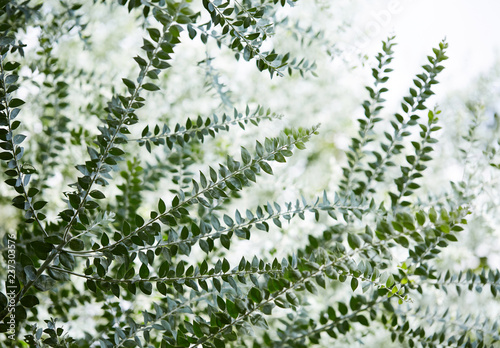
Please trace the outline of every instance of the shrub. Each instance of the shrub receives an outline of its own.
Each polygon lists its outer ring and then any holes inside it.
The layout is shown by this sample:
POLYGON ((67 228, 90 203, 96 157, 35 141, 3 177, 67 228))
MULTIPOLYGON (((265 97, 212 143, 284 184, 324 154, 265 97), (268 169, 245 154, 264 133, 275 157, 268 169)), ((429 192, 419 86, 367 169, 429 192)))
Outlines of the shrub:
MULTIPOLYGON (((170 93, 168 70, 186 40, 213 41, 232 50, 236 58, 254 62, 259 70, 269 72, 271 77, 314 73, 315 64, 275 50, 265 51, 264 44, 272 34, 281 8, 294 1, 203 1, 202 9, 189 1, 162 0, 150 1, 119 0, 119 4, 135 14, 141 13, 145 37, 133 71, 117 82, 100 81, 96 72, 71 70, 53 51, 69 31, 77 31, 84 43, 89 44, 79 4, 1 1, 0 155, 5 181, 1 203, 5 213, 3 247, 5 286, 0 294, 5 345, 39 347, 200 347, 251 346, 294 347, 342 345, 385 330, 392 340, 408 346, 492 346, 500 340, 497 318, 481 319, 457 313, 450 304, 435 311, 424 295, 436 288, 438 292, 480 292, 487 286, 495 298, 500 288, 500 271, 487 269, 456 272, 439 268, 438 256, 463 234, 473 199, 460 184, 446 197, 416 197, 426 180, 433 180, 426 170, 436 145, 440 111, 426 107, 446 58, 447 42, 440 42, 401 103, 401 111, 386 119, 382 111, 393 58, 394 37, 384 41, 372 72, 374 81, 362 106, 364 111, 348 151, 337 190, 286 203, 271 202, 252 207, 241 197, 265 175, 272 175, 275 163, 283 163, 321 131, 312 121, 310 128, 285 128, 278 136, 261 138, 238 149, 239 154, 234 156, 209 140, 229 131, 281 118, 266 107, 250 105, 234 111, 231 96, 210 65, 212 57, 205 60, 209 85, 221 98, 222 109, 230 106, 232 112, 182 117, 182 122, 150 125, 160 117, 151 115, 162 104, 149 92, 170 93), (252 248, 251 234, 283 233, 299 219, 306 220, 313 227, 300 229, 305 242, 284 258, 273 257, 273 253, 258 254, 231 262, 242 249, 252 248), (27 29, 41 27, 37 56, 24 54, 25 45, 19 38, 27 29), (40 99, 24 101, 21 86, 35 86, 40 99), (39 130, 29 124, 28 108, 38 114, 39 130), (100 91, 111 86, 113 93, 107 102, 100 91), (74 178, 63 192, 53 193, 70 178, 74 178), (68 325, 83 319, 85 325, 68 329, 68 325), (18 211, 7 210, 8 199, 18 211), (82 100, 89 96, 93 98, 86 106, 82 100), (375 125, 384 124, 382 135, 375 125)), ((471 132, 462 142, 473 144, 471 132)), ((497 147, 491 146, 488 153, 493 157, 497 147)))

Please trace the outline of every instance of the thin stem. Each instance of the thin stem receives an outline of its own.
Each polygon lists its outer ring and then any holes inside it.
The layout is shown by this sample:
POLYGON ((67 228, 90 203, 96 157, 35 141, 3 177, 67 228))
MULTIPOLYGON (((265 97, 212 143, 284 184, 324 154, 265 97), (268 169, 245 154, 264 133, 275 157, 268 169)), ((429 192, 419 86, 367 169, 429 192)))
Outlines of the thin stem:
POLYGON ((343 315, 339 317, 335 318, 335 319, 332 323, 328 324, 318 327, 299 336, 288 339, 281 343, 293 342, 307 337, 318 333, 326 331, 335 327, 342 321, 348 321, 356 316, 360 313, 366 311, 379 304, 387 300, 385 297, 381 297, 376 300, 371 302, 347 315, 343 315))
MULTIPOLYGON (((240 122, 244 122, 260 118, 270 118, 274 115, 262 115, 262 116, 257 113, 260 110, 258 109, 255 113, 241 118, 228 119, 223 122, 219 123, 213 123, 211 122, 208 126, 204 125, 198 128, 195 127, 190 129, 179 130, 175 132, 171 133, 164 133, 160 135, 156 135, 146 136, 140 138, 130 139, 130 141, 144 141, 148 140, 153 141, 165 137, 174 137, 187 135, 191 136, 196 133, 201 131, 206 130, 217 128, 224 128, 227 126, 236 124, 240 122)), ((276 118, 280 118, 280 116, 276 114, 276 118)))
MULTIPOLYGON (((315 206, 305 206, 304 208, 276 213, 260 218, 250 220, 244 223, 232 226, 222 230, 216 230, 203 235, 196 236, 186 239, 163 243, 150 246, 144 246, 133 250, 135 251, 139 251, 170 247, 184 243, 189 243, 193 245, 201 239, 218 237, 222 234, 227 233, 259 223, 276 218, 282 217, 288 215, 294 216, 296 215, 315 208, 315 206)), ((102 251, 100 248, 95 250, 78 251, 68 250, 63 250, 69 253, 77 255, 84 255, 93 254, 102 251)), ((351 210, 352 209, 359 209, 361 207, 337 205, 332 205, 331 208, 351 210)))
MULTIPOLYGON (((199 296, 196 296, 180 304, 171 310, 168 311, 158 318, 153 321, 156 322, 167 318, 183 308, 190 306, 192 303, 196 303, 212 295, 207 293, 199 296)), ((121 347, 127 340, 135 336, 140 332, 145 331, 153 327, 145 325, 144 326, 132 332, 127 336, 120 341, 115 347, 121 347)))
POLYGON ((190 276, 156 278, 156 277, 145 279, 123 279, 105 278, 95 277, 88 275, 78 273, 55 266, 49 266, 51 269, 89 280, 119 284, 137 283, 146 282, 159 282, 172 283, 177 281, 190 280, 203 280, 216 278, 220 278, 230 276, 246 276, 252 274, 256 274, 260 275, 265 274, 269 274, 284 273, 279 270, 256 270, 223 272, 211 274, 207 274, 190 276))

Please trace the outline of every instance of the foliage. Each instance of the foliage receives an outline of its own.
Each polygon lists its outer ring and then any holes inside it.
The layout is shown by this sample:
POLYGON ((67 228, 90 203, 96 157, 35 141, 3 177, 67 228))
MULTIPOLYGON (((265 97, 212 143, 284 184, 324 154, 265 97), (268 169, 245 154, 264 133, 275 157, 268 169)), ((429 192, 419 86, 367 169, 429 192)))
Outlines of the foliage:
MULTIPOLYGON (((206 83, 221 99, 216 111, 204 116, 183 116, 178 124, 167 117, 158 125, 150 125, 148 102, 156 102, 151 92, 162 93, 177 50, 189 39, 224 46, 272 77, 314 72, 315 64, 264 47, 278 25, 287 23, 277 15, 283 7, 294 6, 291 0, 230 1, 202 0, 202 8, 189 1, 164 0, 148 1, 123 0, 98 6, 126 6, 145 26, 142 52, 134 58, 135 72, 115 82, 110 100, 95 92, 92 104, 73 111, 71 95, 79 84, 100 87, 89 72, 70 70, 52 50, 68 29, 78 31, 82 41, 89 45, 80 4, 1 1, 0 65, 0 157, 9 197, 18 211, 12 215, 13 227, 2 225, 5 286, 0 293, 2 328, 5 345, 39 347, 302 347, 335 344, 370 329, 390 332, 390 338, 411 347, 465 346, 474 347, 492 346, 500 341, 497 318, 481 319, 446 308, 433 309, 423 298, 427 293, 472 292, 488 288, 494 298, 500 290, 500 271, 487 269, 458 272, 438 268, 439 255, 463 234, 474 197, 458 187, 445 198, 417 196, 425 180, 432 180, 427 168, 436 145, 440 110, 426 106, 446 59, 446 41, 435 47, 401 103, 401 111, 386 120, 383 111, 394 51, 394 38, 386 39, 372 71, 374 85, 367 87, 368 99, 362 103, 364 114, 346 155, 347 159, 337 192, 323 192, 313 199, 302 197, 287 203, 269 202, 248 208, 240 197, 266 175, 273 175, 275 164, 285 162, 321 131, 313 122, 309 128, 285 128, 277 136, 261 138, 233 152, 209 155, 201 149, 216 148, 211 139, 250 125, 261 126, 282 116, 262 106, 235 107, 232 97, 207 58, 199 64, 206 64, 206 83), (300 231, 308 241, 283 258, 260 253, 231 262, 242 248, 249 248, 251 236, 260 233, 283 233, 300 218, 314 227, 300 231), (23 43, 17 38, 30 27, 43 28, 35 61, 24 57, 23 43), (32 132, 22 117, 29 103, 40 112, 41 132, 32 132), (19 95, 21 86, 35 84, 46 98, 26 102, 19 95), (52 193, 51 183, 56 176, 73 179, 60 198, 52 193), (42 75, 43 82, 31 81, 21 73, 24 66, 42 75), (64 327, 80 317, 87 319, 80 331, 64 327), (81 124, 70 116, 74 111, 90 118, 81 124), (9 320, 15 316, 16 332, 12 333, 9 320), (86 308, 99 308, 95 314, 81 313, 86 308), (100 121, 96 133, 90 116, 100 121), (53 16, 44 20, 45 5, 53 16)), ((485 156, 493 171, 498 165, 494 156, 498 148, 493 145, 485 156)), ((473 144, 474 122, 463 142, 473 144)))

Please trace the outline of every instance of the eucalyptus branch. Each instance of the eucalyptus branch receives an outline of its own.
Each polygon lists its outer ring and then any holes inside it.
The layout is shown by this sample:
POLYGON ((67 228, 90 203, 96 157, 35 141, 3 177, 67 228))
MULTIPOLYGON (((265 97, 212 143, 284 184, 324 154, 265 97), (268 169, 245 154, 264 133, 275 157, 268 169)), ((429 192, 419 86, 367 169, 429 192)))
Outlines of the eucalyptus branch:
POLYGON ((160 282, 168 284, 179 282, 183 282, 191 280, 194 281, 204 280, 218 278, 216 279, 232 276, 247 276, 251 274, 256 275, 276 275, 283 272, 279 270, 253 270, 221 272, 217 273, 201 274, 197 274, 190 276, 186 275, 171 277, 153 277, 145 279, 138 278, 136 279, 116 279, 109 277, 103 278, 79 273, 55 266, 49 266, 49 268, 60 272, 98 282, 104 282, 122 284, 148 282, 160 282))
MULTIPOLYGON (((266 161, 275 160, 284 160, 283 153, 287 154, 291 153, 290 149, 294 146, 298 146, 309 139, 310 135, 316 132, 317 126, 309 130, 302 133, 298 133, 294 136, 290 136, 280 142, 276 139, 276 144, 280 144, 274 148, 270 147, 268 153, 261 152, 252 160, 247 151, 243 160, 246 164, 241 167, 237 166, 233 170, 228 172, 224 171, 225 175, 215 181, 205 185, 200 191, 198 183, 194 182, 194 194, 188 198, 182 200, 182 195, 176 195, 172 202, 172 206, 167 210, 164 208, 160 209, 160 213, 154 213, 155 217, 151 218, 150 220, 113 243, 93 250, 95 252, 112 249, 121 243, 129 239, 164 218, 169 217, 174 218, 179 211, 193 204, 205 202, 204 196, 216 193, 220 195, 223 188, 227 187, 237 190, 236 176, 245 174, 245 172, 261 166, 266 172, 271 170, 266 161)), ((235 162, 231 159, 227 165, 235 162)))
POLYGON ((434 279, 428 284, 438 287, 442 287, 446 285, 467 285, 470 291, 476 285, 481 286, 490 285, 494 296, 500 291, 500 270, 498 269, 494 270, 490 269, 491 270, 482 269, 480 275, 473 270, 470 269, 466 271, 461 271, 457 274, 452 274, 449 270, 445 274, 441 274, 438 279, 434 279), (498 289, 495 291, 494 289, 498 289))
POLYGON ((421 172, 425 170, 426 166, 421 162, 426 162, 432 159, 428 154, 433 150, 431 146, 428 145, 437 141, 437 140, 431 137, 431 134, 442 127, 434 126, 438 121, 437 115, 441 111, 429 111, 427 125, 420 125, 422 130, 420 134, 421 138, 420 143, 414 142, 412 143, 415 149, 415 155, 405 157, 407 161, 412 167, 401 167, 402 172, 402 176, 394 180, 398 189, 398 193, 390 193, 392 203, 393 211, 397 208, 399 204, 402 206, 407 206, 411 203, 407 201, 401 201, 402 198, 411 194, 412 194, 414 189, 418 189, 420 186, 413 181, 422 176, 421 172))
MULTIPOLYGON (((299 209, 283 211, 284 212, 277 212, 261 218, 251 219, 249 221, 220 230, 197 236, 183 240, 162 243, 152 246, 141 247, 134 250, 139 251, 160 248, 169 247, 174 245, 178 245, 182 243, 190 243, 193 245, 201 239, 212 238, 218 238, 224 234, 229 234, 239 229, 243 229, 271 220, 278 219, 281 217, 285 217, 289 221, 289 217, 292 218, 307 211, 314 212, 316 211, 315 206, 304 206, 303 208, 299 209)), ((341 205, 337 206, 333 205, 328 210, 342 209, 347 210, 356 209, 360 209, 359 207, 349 206, 343 206, 341 205)), ((263 228, 267 229, 265 225, 261 225, 263 228)))
POLYGON ((382 181, 385 171, 386 166, 392 166, 395 164, 390 161, 393 155, 399 154, 404 146, 400 144, 403 137, 409 136, 411 133, 405 130, 410 126, 415 126, 420 116, 413 114, 419 110, 425 110, 426 108, 424 104, 427 99, 434 94, 431 89, 432 85, 439 83, 435 78, 444 68, 440 63, 448 58, 445 54, 445 50, 449 45, 443 41, 439 46, 439 49, 434 49, 435 57, 428 57, 432 65, 424 65, 423 68, 429 75, 425 73, 417 75, 418 79, 413 80, 415 85, 418 89, 418 93, 415 89, 410 88, 410 95, 403 98, 404 100, 401 105, 404 112, 408 115, 407 120, 401 114, 395 114, 396 121, 391 121, 391 124, 394 129, 393 136, 385 131, 385 137, 389 140, 389 144, 382 144, 383 155, 377 152, 373 152, 377 160, 369 164, 370 169, 364 170, 367 177, 366 182, 362 183, 358 189, 364 196, 373 190, 372 186, 375 181, 382 181))
MULTIPOLYGON (((85 183, 85 187, 82 192, 82 197, 77 202, 74 207, 71 216, 67 218, 68 222, 63 232, 63 241, 56 247, 51 252, 44 262, 38 269, 33 279, 29 280, 19 292, 15 295, 15 304, 19 301, 35 283, 58 255, 69 242, 67 237, 72 227, 76 222, 81 212, 87 203, 87 199, 92 193, 91 189, 93 185, 98 179, 108 156, 117 138, 122 138, 121 132, 123 131, 122 126, 132 122, 133 108, 138 97, 141 87, 146 86, 144 80, 146 75, 153 63, 153 59, 158 53, 161 48, 161 44, 166 40, 166 33, 175 18, 162 17, 163 23, 163 34, 158 40, 158 44, 155 48, 151 57, 143 66, 139 75, 138 82, 138 86, 133 89, 132 95, 125 109, 121 109, 117 122, 110 122, 112 130, 109 139, 100 156, 96 156, 97 163, 95 163, 96 169, 90 176, 89 182, 85 183)), ((3 319, 8 312, 5 308, 0 314, 0 319, 3 319)), ((89 151, 92 158, 96 151, 89 151)), ((82 182, 79 181, 78 185, 82 186, 82 182)))
POLYGON ((78 217, 79 213, 84 207, 88 197, 95 182, 100 176, 102 166, 105 165, 105 161, 114 145, 117 138, 121 134, 122 126, 130 122, 130 118, 133 113, 133 105, 139 96, 139 93, 143 86, 146 75, 149 71, 153 63, 153 57, 156 57, 161 48, 161 44, 166 40, 165 35, 174 19, 173 17, 168 24, 163 26, 163 32, 160 39, 152 54, 152 58, 148 60, 145 68, 141 69, 138 79, 138 83, 131 95, 130 99, 119 117, 118 123, 112 130, 111 136, 104 149, 97 159, 96 167, 95 171, 91 174, 91 178, 90 182, 84 191, 83 196, 78 206, 74 211, 74 213, 66 227, 63 234, 63 238, 65 241, 72 226, 78 217))
POLYGON ((196 120, 188 118, 185 126, 177 124, 173 133, 166 124, 160 133, 158 126, 155 131, 155 134, 151 134, 148 126, 144 129, 142 138, 131 139, 131 141, 143 142, 150 141, 156 144, 161 143, 164 138, 171 149, 173 143, 177 142, 180 138, 184 142, 188 139, 196 137, 202 141, 206 135, 213 135, 221 130, 229 131, 229 125, 234 125, 238 124, 241 126, 250 122, 257 126, 261 119, 281 119, 282 115, 271 113, 269 109, 266 113, 263 107, 258 106, 252 114, 247 106, 245 116, 234 109, 234 118, 229 117, 225 113, 222 117, 222 121, 219 121, 215 114, 213 119, 207 118, 204 122, 200 115, 196 120))
POLYGON ((359 314, 369 310, 377 306, 381 303, 388 300, 386 299, 388 298, 380 297, 375 300, 373 300, 368 303, 360 308, 355 310, 348 314, 339 316, 333 318, 331 323, 323 325, 311 330, 304 334, 289 338, 285 340, 278 343, 278 347, 282 347, 288 343, 293 342, 304 339, 307 337, 323 332, 326 332, 333 329, 343 322, 348 322, 357 317, 359 314))
POLYGON ((211 62, 213 58, 209 56, 208 51, 206 53, 206 58, 202 61, 197 64, 199 65, 204 63, 206 67, 205 70, 206 86, 210 89, 215 89, 216 93, 218 94, 221 101, 224 106, 228 108, 234 108, 234 104, 231 98, 231 91, 223 89, 227 86, 219 81, 220 73, 212 66, 211 62))
MULTIPOLYGON (((262 224, 267 221, 283 218, 289 221, 296 216, 301 216, 306 212, 316 213, 320 210, 324 210, 329 212, 337 210, 358 210, 363 211, 365 208, 359 206, 349 205, 344 205, 337 202, 328 205, 320 204, 318 199, 316 202, 310 205, 306 203, 303 207, 291 209, 292 203, 286 204, 287 210, 275 212, 266 206, 263 209, 267 211, 267 215, 258 216, 251 219, 243 219, 245 222, 234 224, 231 219, 227 228, 221 229, 215 229, 211 232, 173 241, 159 242, 158 244, 135 248, 134 251, 155 250, 159 248, 168 248, 173 246, 177 246, 183 243, 187 243, 194 246, 199 240, 204 239, 211 238, 215 239, 219 238, 223 235, 230 235, 237 230, 244 230, 253 226, 257 225, 257 228, 267 231, 269 230, 269 224, 262 224)), ((100 253, 102 250, 97 249, 95 250, 86 250, 82 251, 64 250, 69 253, 78 256, 100 253)), ((257 210, 263 211, 259 207, 257 210)))

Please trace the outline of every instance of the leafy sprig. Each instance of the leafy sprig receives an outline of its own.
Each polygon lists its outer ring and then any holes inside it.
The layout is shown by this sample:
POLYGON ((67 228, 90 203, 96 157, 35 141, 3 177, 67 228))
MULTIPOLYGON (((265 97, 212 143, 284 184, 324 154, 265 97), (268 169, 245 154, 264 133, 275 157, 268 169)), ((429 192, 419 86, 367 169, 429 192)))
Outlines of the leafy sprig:
POLYGON ((0 159, 7 162, 7 169, 4 174, 10 178, 6 180, 6 184, 14 188, 18 194, 12 201, 15 207, 25 211, 26 222, 36 222, 41 231, 47 236, 48 234, 42 223, 46 216, 39 211, 46 204, 42 201, 35 201, 35 196, 39 193, 38 189, 28 186, 32 176, 37 171, 32 165, 23 162, 24 148, 21 144, 23 143, 27 136, 23 134, 15 134, 15 130, 22 124, 19 120, 15 120, 21 110, 19 107, 26 103, 22 99, 16 98, 11 95, 20 87, 16 82, 19 78, 16 71, 20 65, 18 62, 4 60, 7 54, 13 41, 9 41, 9 43, 0 46, 0 95, 1 97, 0 112, 0 146, 4 151, 0 152, 0 159))
POLYGON ((253 112, 250 112, 250 108, 247 106, 244 113, 239 112, 235 107, 233 111, 233 117, 223 114, 220 121, 216 114, 211 117, 204 119, 200 116, 196 119, 187 118, 185 125, 176 124, 173 132, 166 124, 161 127, 157 124, 151 133, 148 125, 144 128, 141 134, 141 138, 134 140, 138 141, 140 146, 145 146, 149 153, 152 145, 167 145, 169 149, 173 148, 174 144, 183 145, 193 139, 203 142, 206 136, 214 137, 219 131, 229 131, 230 125, 237 125, 244 130, 246 124, 252 124, 256 126, 264 119, 272 120, 281 118, 282 116, 260 106, 257 106, 253 112))
POLYGON ((146 222, 138 214, 135 219, 136 228, 131 230, 129 224, 125 223, 119 238, 113 243, 93 249, 99 251, 114 249, 119 254, 128 251, 122 243, 142 232, 151 233, 157 233, 159 229, 158 221, 168 226, 176 226, 181 215, 189 215, 187 208, 195 203, 210 207, 208 200, 227 197, 227 191, 239 191, 245 186, 249 186, 251 182, 255 181, 256 175, 262 171, 272 175, 272 169, 268 162, 270 161, 285 162, 287 157, 291 156, 293 147, 304 148, 304 144, 317 130, 317 126, 310 129, 303 129, 292 131, 288 134, 284 133, 279 137, 273 139, 267 138, 264 145, 257 141, 255 149, 256 153, 254 159, 245 148, 241 148, 241 163, 229 156, 225 165, 220 164, 218 172, 211 167, 207 175, 200 173, 200 181, 192 180, 192 194, 188 197, 182 191, 172 199, 171 205, 168 209, 164 201, 160 199, 157 212, 152 212, 150 220, 146 222))
POLYGON ((394 37, 390 37, 382 43, 382 51, 376 57, 378 64, 372 71, 372 75, 375 80, 374 87, 365 87, 369 93, 370 99, 363 102, 364 115, 366 119, 362 118, 358 119, 359 125, 358 137, 352 138, 352 143, 346 155, 348 160, 348 166, 343 168, 343 176, 340 182, 340 190, 346 194, 354 187, 359 185, 358 181, 362 181, 354 176, 363 169, 361 161, 365 155, 365 147, 375 139, 371 133, 376 123, 383 119, 378 116, 383 108, 385 99, 381 96, 389 90, 382 86, 390 80, 388 74, 393 70, 387 67, 393 61, 393 47, 397 44, 393 43, 394 37))
POLYGON ((403 198, 411 195, 417 189, 421 186, 414 181, 423 176, 422 173, 427 167, 423 164, 433 159, 429 154, 433 151, 431 144, 437 143, 437 139, 432 137, 432 133, 437 131, 442 128, 436 125, 440 111, 429 111, 427 125, 419 124, 421 129, 420 136, 420 142, 412 142, 415 151, 414 155, 410 155, 406 156, 406 161, 411 166, 401 166, 402 176, 396 179, 397 193, 390 192, 390 196, 393 209, 399 206, 404 207, 409 206, 411 203, 403 198))
POLYGON ((424 72, 418 75, 413 81, 416 88, 410 88, 410 94, 403 98, 401 105, 403 111, 406 115, 406 117, 398 113, 395 114, 395 119, 390 122, 394 130, 392 135, 387 132, 383 132, 389 142, 381 145, 381 152, 375 151, 372 152, 375 157, 375 161, 370 162, 364 170, 366 177, 366 181, 361 181, 355 191, 361 193, 366 194, 375 190, 372 187, 375 181, 379 182, 384 180, 386 166, 395 166, 391 159, 392 157, 401 153, 404 147, 401 143, 402 139, 409 136, 412 133, 407 128, 417 124, 420 117, 416 112, 426 109, 425 103, 429 97, 433 96, 432 86, 438 83, 435 77, 445 68, 441 63, 448 58, 445 54, 448 44, 444 41, 439 44, 439 48, 433 48, 434 56, 428 56, 429 63, 423 66, 424 72))

